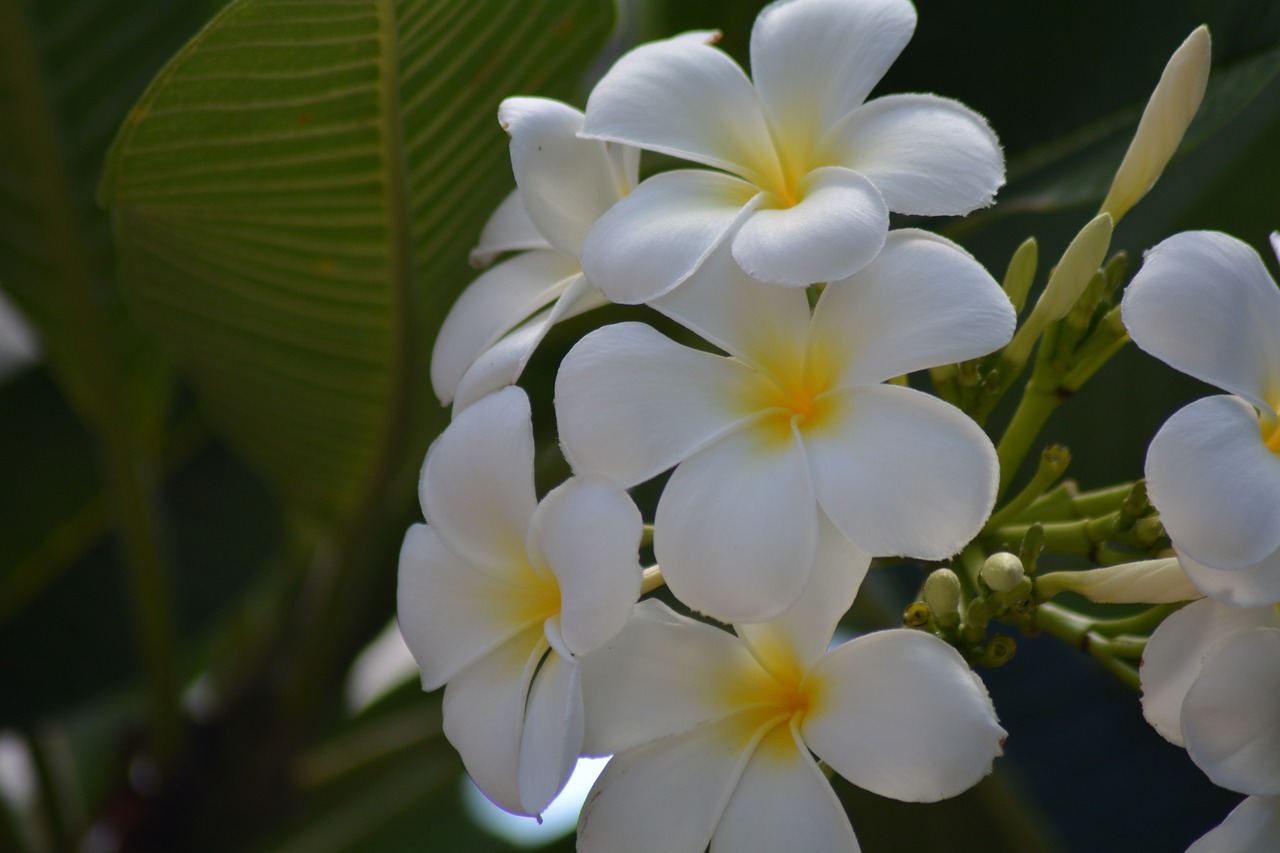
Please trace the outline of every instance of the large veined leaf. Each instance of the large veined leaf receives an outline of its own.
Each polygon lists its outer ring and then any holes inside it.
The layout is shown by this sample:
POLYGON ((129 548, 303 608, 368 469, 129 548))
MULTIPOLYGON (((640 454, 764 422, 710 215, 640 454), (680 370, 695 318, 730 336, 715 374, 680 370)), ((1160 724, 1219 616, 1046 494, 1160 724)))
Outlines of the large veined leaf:
POLYGON ((484 219, 511 185, 505 138, 495 122, 498 101, 515 92, 566 96, 613 23, 609 0, 238 0, 227 7, 158 76, 129 117, 110 155, 100 198, 113 208, 124 277, 133 303, 170 354, 194 379, 213 418, 292 503, 322 520, 343 519, 391 474, 418 450, 443 414, 430 394, 426 363, 435 330, 456 293, 469 277, 465 257, 484 219))

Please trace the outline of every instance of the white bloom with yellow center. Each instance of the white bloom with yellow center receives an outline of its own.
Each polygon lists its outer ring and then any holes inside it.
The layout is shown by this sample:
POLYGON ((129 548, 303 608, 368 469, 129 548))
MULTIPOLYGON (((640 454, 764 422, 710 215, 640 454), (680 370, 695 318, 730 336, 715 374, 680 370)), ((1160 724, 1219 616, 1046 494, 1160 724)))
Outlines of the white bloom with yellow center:
POLYGON ((600 476, 573 477, 537 502, 533 478, 534 445, 528 399, 519 388, 506 388, 461 411, 428 452, 419 489, 427 524, 414 525, 407 533, 400 556, 397 613, 402 634, 421 670, 424 690, 446 686, 443 702, 444 731, 478 786, 500 807, 519 814, 538 815, 562 788, 579 755, 583 734, 580 656, 610 639, 622 626, 641 589, 638 550, 643 523, 639 512, 621 487, 600 476))
POLYGON ((563 450, 577 472, 600 472, 630 488, 677 465, 660 498, 655 516, 655 553, 672 592, 689 606, 726 622, 760 621, 778 616, 801 595, 815 551, 820 516, 825 514, 846 537, 866 553, 942 559, 959 550, 979 530, 994 502, 999 467, 990 441, 976 424, 957 409, 922 392, 881 382, 903 374, 986 354, 1010 340, 1015 315, 1005 294, 978 262, 949 241, 921 231, 893 231, 879 257, 859 274, 827 285, 812 313, 804 290, 767 286, 743 274, 722 245, 692 280, 653 305, 729 353, 728 358, 679 345, 645 325, 630 323, 604 327, 583 338, 564 359, 556 381, 556 406, 563 450))
MULTIPOLYGON (((1149 492, 1189 579, 1206 595, 1243 608, 1280 603, 1280 293, 1257 252, 1239 240, 1223 233, 1202 231, 1176 234, 1149 251, 1123 299, 1123 319, 1133 340, 1142 349, 1179 370, 1230 393, 1194 401, 1169 418, 1150 443, 1145 470, 1149 492)), ((1280 256, 1280 237, 1272 235, 1273 248, 1280 256)))
POLYGON ((642 602, 617 637, 584 659, 588 754, 614 754, 586 802, 579 824, 579 851, 701 853, 710 843, 711 851, 858 850, 847 816, 813 756, 859 787, 904 801, 929 802, 958 794, 987 775, 1005 737, 984 687, 955 650, 929 633, 904 630, 881 631, 827 650, 838 620, 851 604, 868 565, 868 558, 826 525, 812 583, 795 607, 777 621, 736 626, 737 636, 676 614, 658 601, 642 602))
POLYGON ((752 82, 734 61, 696 34, 644 45, 623 56, 595 87, 588 101, 583 135, 667 153, 717 170, 677 170, 652 176, 596 223, 583 247, 582 264, 588 278, 614 302, 644 303, 674 288, 695 271, 721 242, 729 241, 735 262, 756 279, 791 286, 845 278, 872 261, 886 238, 889 211, 930 215, 962 214, 989 204, 1004 179, 1003 154, 985 119, 957 102, 932 95, 908 94, 864 100, 913 35, 917 15, 909 0, 779 0, 761 11, 751 33, 752 82))

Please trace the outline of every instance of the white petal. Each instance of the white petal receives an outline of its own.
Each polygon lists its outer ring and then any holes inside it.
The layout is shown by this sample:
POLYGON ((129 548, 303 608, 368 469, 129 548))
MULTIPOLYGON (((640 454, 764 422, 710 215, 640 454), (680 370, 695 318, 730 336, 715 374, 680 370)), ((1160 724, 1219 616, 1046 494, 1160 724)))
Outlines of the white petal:
POLYGON ((576 655, 591 651, 619 632, 640 595, 641 571, 638 555, 644 520, 626 492, 612 480, 589 474, 572 478, 551 491, 538 506, 531 528, 529 554, 540 556, 557 579, 561 593, 560 633, 569 651, 576 655))
POLYGON ((562 320, 608 304, 606 298, 579 274, 568 285, 551 307, 540 312, 499 340, 475 359, 458 384, 454 395, 453 412, 454 416, 477 400, 501 388, 516 383, 536 349, 552 326, 562 320))
POLYGON ((1257 563, 1239 569, 1221 570, 1201 564, 1184 554, 1179 557, 1182 566, 1193 585, 1204 594, 1224 603, 1238 607, 1263 607, 1280 603, 1280 548, 1257 563))
POLYGON ((1156 731, 1174 744, 1184 745, 1181 723, 1182 706, 1188 690, 1200 672, 1202 660, 1212 644, 1231 633, 1256 627, 1277 626, 1277 616, 1271 608, 1232 608, 1208 598, 1190 604, 1167 617, 1152 634, 1144 652, 1140 671, 1143 715, 1156 731))
POLYGON ((471 252, 469 258, 471 264, 476 267, 488 266, 502 252, 536 249, 551 249, 550 245, 534 226, 529 218, 517 189, 506 197, 485 224, 476 247, 471 252))
POLYGON ((763 283, 747 275, 734 260, 727 241, 721 244, 694 274, 679 287, 653 301, 651 306, 738 358, 762 371, 783 377, 802 371, 805 341, 809 333, 810 309, 805 291, 797 288, 783 288, 763 283))
POLYGON ((587 232, 599 217, 630 190, 622 180, 602 142, 578 138, 585 117, 581 112, 563 103, 545 98, 515 97, 503 101, 499 109, 499 121, 511 138, 511 157, 517 185, 531 222, 553 247, 577 258, 587 232))
POLYGON ((1219 786, 1249 794, 1275 796, 1280 794, 1280 628, 1269 627, 1235 632, 1214 644, 1205 656, 1199 676, 1188 690, 1182 712, 1182 730, 1191 759, 1219 786))
POLYGON ((523 813, 540 815, 565 785, 575 766, 582 746, 584 727, 583 704, 579 666, 552 651, 547 657, 535 678, 528 699, 521 739, 518 781, 523 813))
POLYGON ((464 290, 446 317, 434 345, 431 360, 431 381, 436 394, 445 404, 451 401, 463 376, 475 361, 505 333, 557 298, 582 273, 573 259, 552 250, 541 250, 518 255, 485 272, 464 290))
POLYGON ((872 556, 900 555, 938 561, 954 554, 978 532, 994 504, 999 467, 993 446, 980 428, 959 410, 925 393, 897 386, 879 385, 838 391, 832 395, 841 411, 830 429, 806 431, 804 435, 819 504, 844 535, 872 556))
POLYGON ((719 441, 681 463, 669 479, 658 502, 654 526, 654 551, 670 591, 688 607, 725 622, 759 621, 777 617, 798 599, 809 577, 817 544, 817 509, 802 448, 798 441, 758 435, 758 427, 749 427, 719 441))
POLYGON ((642 323, 623 323, 600 328, 581 339, 562 361, 556 380, 556 411, 562 449, 576 472, 599 472, 628 487, 644 481, 669 468, 734 428, 750 415, 741 402, 759 381, 754 371, 732 360, 681 346, 642 323))
POLYGON ((1223 823, 1199 839, 1188 848, 1187 853, 1275 853, 1276 838, 1280 838, 1280 797, 1254 797, 1247 798, 1229 814, 1223 823))
POLYGON ((704 851, 755 743, 742 740, 742 727, 731 723, 711 724, 614 756, 588 795, 579 820, 577 849, 583 853, 654 853, 658 851, 704 851))
POLYGON ((736 786, 711 842, 711 853, 737 853, 741 851, 790 851, 816 853, 856 852, 859 848, 846 813, 827 780, 803 744, 797 742, 794 731, 785 724, 774 728, 757 747, 736 786))
POLYGON ((738 710, 739 686, 757 684, 768 678, 742 644, 728 632, 677 614, 655 599, 637 604, 630 620, 615 638, 583 658, 582 665, 587 726, 584 752, 595 755, 617 753, 664 738, 689 732, 713 721, 725 719, 738 710))
POLYGON ((533 674, 547 647, 540 628, 525 632, 483 658, 451 680, 445 691, 443 702, 443 729, 447 738, 460 755, 468 773, 485 795, 502 808, 513 813, 524 814, 518 782, 521 741, 527 697, 533 674))
POLYGON ((533 479, 534 446, 529 401, 523 390, 514 387, 501 390, 472 405, 453 420, 428 451, 418 489, 426 520, 449 548, 473 566, 500 579, 523 578, 527 570, 526 534, 537 503, 533 479))
POLYGON ((1177 556, 1084 570, 1062 571, 1039 575, 1036 581, 1036 592, 1044 600, 1062 591, 1075 592, 1095 602, 1108 603, 1175 603, 1195 600, 1203 596, 1189 579, 1177 556))
POLYGON ((1253 408, 1240 398, 1221 395, 1197 400, 1172 415, 1154 437, 1148 449, 1145 471, 1152 504, 1157 508, 1177 551, 1199 562, 1218 569, 1238 569, 1257 563, 1280 547, 1280 457, 1270 451, 1261 438, 1258 420, 1253 408))
POLYGON ((910 39, 916 23, 915 9, 907 0, 872 0, 852 3, 845 0, 795 0, 772 3, 758 15, 751 35, 752 74, 770 124, 783 152, 807 155, 822 133, 862 103, 910 39))
MULTIPOLYGON (((408 530, 400 555, 397 594, 397 615, 401 632, 421 671, 424 690, 435 690, 466 667, 516 635, 541 624, 546 615, 528 605, 536 596, 531 587, 517 585, 519 578, 496 579, 472 567, 454 555, 426 525, 418 524, 408 530)), ((531 574, 527 580, 537 583, 531 574)))
POLYGON ((920 215, 960 215, 992 204, 996 190, 1004 184, 1004 161, 999 142, 983 117, 956 101, 927 94, 906 94, 881 97, 860 107, 829 132, 821 145, 823 161, 857 171, 867 177, 881 193, 888 208, 897 213, 920 215))
POLYGON ((723 52, 691 37, 644 44, 621 57, 595 87, 588 100, 583 136, 620 142, 681 157, 738 174, 756 183, 775 183, 778 173, 776 157, 755 90, 740 67, 723 52))
POLYGON ((780 617, 766 622, 738 624, 734 629, 760 663, 784 682, 789 674, 797 680, 826 652, 839 621, 850 608, 870 564, 870 558, 850 543, 824 516, 820 519, 818 547, 811 576, 799 600, 780 617))
POLYGON ((834 387, 873 384, 918 370, 974 358, 991 352, 1009 342, 1016 322, 1013 307, 1000 286, 976 260, 957 245, 926 232, 909 229, 890 232, 883 249, 872 263, 849 279, 830 283, 823 293, 814 312, 810 357, 812 367, 833 374, 834 387))
POLYGON ((1222 232, 1183 232, 1165 240, 1145 254, 1143 265, 1127 287, 1122 303, 1123 319, 1133 340, 1143 350, 1183 372, 1245 398, 1265 412, 1280 396, 1280 307, 1280 295, 1256 250, 1222 232))
POLYGON ((640 304, 668 292, 695 272, 750 207, 758 193, 754 186, 728 175, 702 170, 679 170, 657 174, 645 181, 598 220, 588 235, 582 249, 582 271, 611 301, 624 304, 640 304))
POLYGON ((930 634, 903 628, 874 633, 846 643, 827 655, 811 673, 810 680, 817 679, 818 698, 801 725, 801 734, 811 750, 853 784, 880 795, 911 802, 930 802, 953 796, 969 788, 990 772, 994 758, 1001 754, 1005 731, 1000 727, 985 687, 953 648, 930 634))
POLYGON ((762 281, 793 286, 801 286, 844 278, 861 269, 873 259, 883 246, 888 227, 888 211, 875 185, 857 173, 838 167, 824 167, 808 173, 797 186, 799 201, 792 206, 757 209, 746 218, 732 240, 733 257, 749 275, 762 281))

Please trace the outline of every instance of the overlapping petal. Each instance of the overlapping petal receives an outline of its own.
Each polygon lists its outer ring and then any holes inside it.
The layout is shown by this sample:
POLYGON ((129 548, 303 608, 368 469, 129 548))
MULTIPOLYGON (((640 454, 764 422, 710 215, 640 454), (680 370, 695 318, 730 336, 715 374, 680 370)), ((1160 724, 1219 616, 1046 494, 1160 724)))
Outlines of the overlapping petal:
POLYGON ((956 244, 926 232, 907 229, 891 231, 882 251, 871 264, 850 278, 827 285, 814 311, 809 357, 816 363, 840 365, 840 371, 832 381, 833 387, 873 384, 914 371, 986 355, 1008 342, 1014 331, 1015 314, 1007 296, 982 265, 956 244))
POLYGON ((809 577, 818 537, 818 515, 803 449, 798 441, 757 436, 753 429, 732 434, 681 462, 669 480, 659 501, 655 518, 655 554, 671 591, 687 606, 726 622, 760 621, 778 616, 798 599, 809 577))
POLYGON ((1146 463, 1146 475, 1150 495, 1179 553, 1218 569, 1239 569, 1258 563, 1280 547, 1280 458, 1263 443, 1256 414, 1249 404, 1236 397, 1221 395, 1195 401, 1171 416, 1150 443, 1146 463))
POLYGON ((517 776, 523 813, 539 815, 563 788, 575 766, 582 746, 584 727, 584 718, 580 668, 575 662, 566 660, 553 651, 543 661, 528 697, 521 737, 517 776))
POLYGON ((647 326, 639 323, 624 323, 603 327, 582 338, 564 358, 556 379, 556 410, 562 448, 576 472, 600 472, 628 488, 661 473, 746 421, 752 413, 742 409, 741 401, 758 382, 755 373, 741 363, 679 345, 647 326))
POLYGON ((729 175, 702 170, 679 170, 657 174, 643 182, 598 220, 585 239, 581 257, 582 269, 588 279, 615 303, 628 304, 644 303, 671 290, 695 272, 744 215, 749 214, 758 194, 756 186, 729 175))
POLYGON ((1187 692, 1182 711, 1182 730, 1191 759, 1219 786, 1250 794, 1270 796, 1280 795, 1280 678, 1280 628, 1268 627, 1234 632, 1215 643, 1205 655, 1201 672, 1187 692))
POLYGON ((933 802, 965 791, 990 772, 994 758, 1001 753, 1005 732, 999 725, 987 691, 956 650, 932 635, 904 629, 877 632, 846 643, 825 656, 813 669, 809 679, 820 679, 819 694, 799 729, 809 748, 850 782, 875 793, 910 802, 933 802))
POLYGON ((621 487, 607 478, 588 474, 572 478, 547 494, 536 510, 530 532, 529 553, 536 560, 540 558, 556 577, 560 590, 559 632, 568 650, 575 655, 588 652, 612 637, 622 628, 640 594, 641 570, 637 557, 644 522, 638 509, 621 487))
POLYGON ((1280 837, 1280 797, 1251 796, 1247 798, 1229 814, 1223 823, 1199 839, 1188 848, 1187 853, 1274 853, 1276 839, 1280 837))
POLYGON ((960 215, 991 204, 998 189, 1004 184, 1004 158, 997 138, 983 117, 956 101, 927 94, 908 94, 880 97, 855 110, 829 131, 820 144, 819 159, 863 174, 877 187, 890 211, 916 215, 960 215))
POLYGON ((534 226, 526 211, 518 189, 511 193, 503 200, 484 226, 477 244, 468 257, 474 267, 487 267, 498 255, 505 252, 538 249, 551 249, 550 245, 534 226))
POLYGON ((1241 608, 1263 607, 1280 603, 1280 548, 1257 563, 1237 569, 1221 570, 1204 565, 1185 555, 1179 557, 1180 564, 1193 585, 1202 593, 1226 604, 1241 608))
POLYGON ((436 394, 445 404, 452 400, 464 375, 477 359, 503 335, 555 300, 582 274, 574 259, 550 250, 537 250, 516 256, 485 272, 463 291, 442 325, 433 348, 431 363, 431 380, 436 394))
POLYGON ((842 412, 837 428, 806 432, 804 439, 819 504, 840 531, 864 551, 875 556, 902 555, 925 559, 942 559, 955 553, 977 533, 994 504, 999 467, 993 446, 980 428, 959 410, 922 392, 888 384, 831 392, 842 412))
POLYGON ((868 264, 882 248, 888 228, 888 210, 876 186, 862 175, 840 167, 823 167, 808 172, 796 185, 796 202, 777 200, 763 203, 746 217, 732 238, 733 257, 745 271, 757 280, 798 287, 847 277, 868 264))
POLYGON ((1178 370, 1240 396, 1267 413, 1280 397, 1280 297, 1258 253, 1241 241, 1219 232, 1195 231, 1170 236, 1146 254, 1142 267, 1127 287, 1122 306, 1123 320, 1137 346, 1178 370))

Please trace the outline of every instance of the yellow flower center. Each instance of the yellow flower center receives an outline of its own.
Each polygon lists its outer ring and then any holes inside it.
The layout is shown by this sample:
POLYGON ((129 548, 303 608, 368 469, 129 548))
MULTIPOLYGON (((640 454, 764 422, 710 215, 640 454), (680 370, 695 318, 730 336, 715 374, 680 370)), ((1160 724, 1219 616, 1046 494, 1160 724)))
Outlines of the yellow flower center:
POLYGON ((1273 453, 1280 454, 1280 419, 1274 419, 1263 417, 1259 419, 1260 427, 1260 432, 1265 445, 1273 453))

